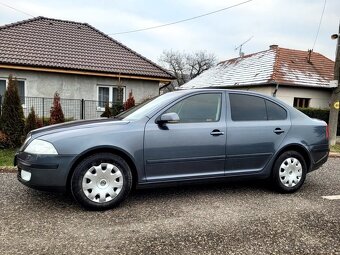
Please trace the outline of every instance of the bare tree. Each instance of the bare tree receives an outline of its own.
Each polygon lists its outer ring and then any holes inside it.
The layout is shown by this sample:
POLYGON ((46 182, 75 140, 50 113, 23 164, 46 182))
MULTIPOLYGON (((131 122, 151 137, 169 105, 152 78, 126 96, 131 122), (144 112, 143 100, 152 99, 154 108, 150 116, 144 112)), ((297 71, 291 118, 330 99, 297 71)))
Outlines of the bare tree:
POLYGON ((164 50, 162 54, 159 59, 160 64, 165 68, 169 70, 176 78, 176 84, 173 83, 169 85, 173 90, 176 86, 180 86, 183 84, 196 77, 216 64, 217 60, 215 55, 211 53, 207 53, 206 51, 199 51, 187 54, 188 53, 182 53, 178 51, 168 50, 164 50))
POLYGON ((217 60, 215 55, 211 53, 207 53, 206 51, 200 51, 190 54, 186 55, 186 63, 188 71, 189 76, 190 80, 196 77, 205 71, 216 65, 217 60))

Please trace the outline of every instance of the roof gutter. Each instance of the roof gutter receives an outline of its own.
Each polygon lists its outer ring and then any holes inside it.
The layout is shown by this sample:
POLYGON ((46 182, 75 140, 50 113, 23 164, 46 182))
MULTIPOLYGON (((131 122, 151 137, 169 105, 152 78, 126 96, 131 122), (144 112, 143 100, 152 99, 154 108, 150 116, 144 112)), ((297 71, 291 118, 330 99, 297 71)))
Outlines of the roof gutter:
POLYGON ((133 75, 126 75, 109 73, 105 73, 89 71, 81 71, 77 70, 59 69, 50 68, 36 67, 26 66, 6 65, 0 64, 0 68, 8 69, 23 70, 32 71, 49 72, 54 73, 75 74, 80 75, 97 76, 106 77, 123 78, 132 79, 145 80, 149 80, 163 82, 169 82, 173 80, 174 79, 164 78, 160 78, 143 76, 133 75))

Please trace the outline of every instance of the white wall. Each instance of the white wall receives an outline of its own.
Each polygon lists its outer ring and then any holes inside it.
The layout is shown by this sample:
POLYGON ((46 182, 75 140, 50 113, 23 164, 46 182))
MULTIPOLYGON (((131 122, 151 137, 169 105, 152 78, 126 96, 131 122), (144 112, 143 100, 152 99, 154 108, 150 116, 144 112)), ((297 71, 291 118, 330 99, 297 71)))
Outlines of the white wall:
MULTIPOLYGON (((97 85, 118 85, 118 79, 107 77, 100 77, 83 75, 65 74, 53 73, 45 72, 25 71, 20 70, 0 69, 0 79, 7 79, 10 73, 11 74, 19 79, 25 80, 26 88, 26 96, 33 97, 45 97, 52 98, 56 90, 59 93, 61 98, 74 99, 97 100, 97 85)), ((146 98, 157 96, 159 93, 159 81, 153 81, 129 79, 122 79, 122 86, 126 86, 126 97, 128 96, 128 92, 132 90, 136 103, 140 102, 146 98)))
MULTIPOLYGON (((310 98, 310 107, 315 108, 329 108, 329 102, 331 95, 331 89, 310 88, 306 87, 307 88, 302 88, 283 86, 279 86, 276 96, 279 99, 292 106, 294 101, 294 97, 299 98, 310 98)), ((275 90, 275 86, 254 86, 250 87, 236 88, 242 90, 247 90, 256 92, 272 96, 275 90)))
POLYGON ((304 88, 284 87, 280 86, 277 92, 277 97, 286 103, 290 105, 293 105, 294 99, 294 97, 301 98, 311 98, 310 103, 310 107, 315 108, 329 108, 329 102, 331 95, 331 90, 329 89, 322 89, 304 88))
MULTIPOLYGON (((25 80, 25 96, 32 98, 27 98, 23 106, 25 117, 33 106, 39 117, 49 117, 54 95, 56 91, 60 94, 63 111, 66 118, 81 119, 83 113, 86 119, 97 118, 102 114, 103 108, 98 107, 98 85, 117 86, 119 83, 117 78, 89 76, 84 75, 64 74, 44 72, 26 71, 18 70, 0 69, 0 79, 8 79, 9 73, 20 80, 25 80), (81 107, 82 103, 80 99, 86 100, 83 108, 81 107), (79 99, 77 100, 67 100, 69 99, 79 99)), ((159 93, 159 81, 153 81, 130 79, 121 79, 121 86, 125 87, 125 98, 127 98, 130 91, 132 90, 133 95, 137 104, 148 98, 157 96, 159 93)))

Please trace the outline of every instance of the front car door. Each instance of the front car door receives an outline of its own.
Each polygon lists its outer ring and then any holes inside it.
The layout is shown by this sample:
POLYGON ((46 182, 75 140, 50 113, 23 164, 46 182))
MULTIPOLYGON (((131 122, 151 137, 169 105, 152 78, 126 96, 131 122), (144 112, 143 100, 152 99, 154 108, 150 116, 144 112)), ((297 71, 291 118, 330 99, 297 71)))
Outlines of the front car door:
POLYGON ((279 147, 291 126, 291 123, 287 112, 283 106, 278 104, 273 100, 256 95, 229 92, 228 122, 227 127, 227 149, 226 174, 231 174, 235 172, 245 173, 250 172, 259 172, 264 168, 279 147))
POLYGON ((225 163, 226 126, 225 117, 226 113, 225 100, 225 92, 212 92, 201 92, 185 96, 185 98, 180 99, 161 111, 148 121, 145 128, 144 148, 145 168, 147 180, 151 182, 210 177, 223 176, 225 163), (162 126, 155 122, 162 114, 171 112, 177 113, 180 119, 178 123, 168 123, 162 126))

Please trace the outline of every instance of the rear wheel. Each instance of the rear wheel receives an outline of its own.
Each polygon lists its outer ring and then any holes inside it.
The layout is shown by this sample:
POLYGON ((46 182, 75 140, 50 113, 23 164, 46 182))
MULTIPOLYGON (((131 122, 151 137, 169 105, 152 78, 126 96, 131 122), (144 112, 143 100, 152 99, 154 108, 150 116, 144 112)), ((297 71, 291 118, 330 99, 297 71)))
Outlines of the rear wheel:
POLYGON ((97 210, 103 210, 115 207, 127 197, 132 187, 132 175, 129 167, 125 160, 118 156, 110 153, 97 153, 99 154, 94 154, 80 162, 73 173, 71 181, 71 190, 74 197, 81 205, 88 209, 97 210))
POLYGON ((291 193, 297 191, 303 184, 305 180, 307 172, 307 169, 305 161, 302 155, 295 151, 288 151, 281 154, 276 161, 273 168, 273 182, 277 190, 283 193, 291 193))

